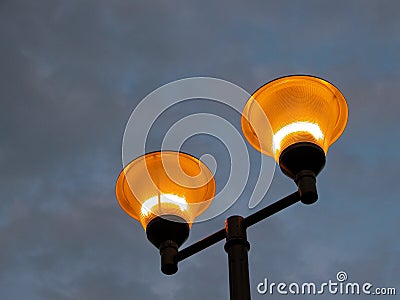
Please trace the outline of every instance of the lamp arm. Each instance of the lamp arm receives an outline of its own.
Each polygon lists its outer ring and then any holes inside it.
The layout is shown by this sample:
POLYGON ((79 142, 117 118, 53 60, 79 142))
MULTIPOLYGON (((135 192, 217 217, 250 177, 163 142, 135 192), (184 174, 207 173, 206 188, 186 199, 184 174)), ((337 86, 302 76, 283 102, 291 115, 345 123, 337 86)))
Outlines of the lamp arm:
POLYGON ((178 252, 176 258, 177 262, 181 261, 207 248, 219 242, 224 239, 225 239, 226 235, 226 231, 225 228, 222 229, 210 235, 179 251, 178 252))
POLYGON ((300 195, 298 191, 295 192, 285 197, 266 207, 248 216, 244 219, 244 226, 247 228, 273 215, 298 202, 301 200, 300 195))
MULTIPOLYGON (((295 192, 264 208, 250 215, 243 220, 245 228, 247 228, 269 217, 294 204, 300 201, 300 197, 299 192, 295 192)), ((175 259, 177 263, 209 247, 221 241, 226 238, 226 228, 223 228, 212 234, 177 252, 175 259)))

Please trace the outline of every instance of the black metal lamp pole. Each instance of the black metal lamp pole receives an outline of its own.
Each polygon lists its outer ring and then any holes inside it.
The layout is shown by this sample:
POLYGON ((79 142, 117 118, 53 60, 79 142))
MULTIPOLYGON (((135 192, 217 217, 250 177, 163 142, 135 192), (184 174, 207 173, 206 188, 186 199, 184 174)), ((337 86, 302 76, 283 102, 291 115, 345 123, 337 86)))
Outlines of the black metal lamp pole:
POLYGON ((240 216, 231 216, 226 221, 226 242, 224 248, 228 255, 229 275, 229 281, 231 300, 237 300, 241 299, 246 300, 250 299, 250 286, 249 277, 248 254, 248 250, 250 249, 250 245, 247 240, 246 229, 244 222, 244 218, 240 216))

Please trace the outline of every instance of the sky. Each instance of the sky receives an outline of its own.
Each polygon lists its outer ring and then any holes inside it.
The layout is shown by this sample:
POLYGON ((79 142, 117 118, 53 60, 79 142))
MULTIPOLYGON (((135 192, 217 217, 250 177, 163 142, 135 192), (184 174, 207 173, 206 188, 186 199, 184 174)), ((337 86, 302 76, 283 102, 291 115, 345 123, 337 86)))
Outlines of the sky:
MULTIPOLYGON (((228 266, 222 242, 180 263, 178 273, 168 277, 161 273, 158 251, 146 239, 143 228, 119 207, 114 191, 116 179, 122 168, 122 140, 126 124, 132 112, 141 100, 160 86, 184 78, 202 76, 219 78, 234 83, 250 93, 271 79, 290 74, 309 74, 324 78, 336 85, 346 97, 349 109, 349 119, 344 135, 329 149, 326 167, 318 177, 319 202, 311 206, 295 205, 248 230, 251 293, 253 299, 282 299, 283 295, 261 295, 256 286, 266 278, 274 282, 327 282, 343 270, 353 282, 370 282, 376 287, 395 287, 400 294, 400 204, 396 190, 400 163, 398 126, 400 69, 400 3, 394 0, 332 1, 152 1, 104 0, 38 1, 0 0, 0 7, 0 252, 0 299, 62 300, 77 299, 228 299, 228 266)), ((216 218, 193 225, 187 245, 223 227, 225 218, 233 214, 247 215, 295 191, 296 185, 277 168, 269 190, 262 202, 254 210, 247 207, 257 176, 253 170, 243 193, 231 208, 216 218)), ((159 147, 168 124, 194 112, 211 111, 222 116, 240 131, 240 115, 228 109, 197 100, 175 107, 151 130, 148 148, 155 151, 159 147)), ((223 186, 229 169, 227 148, 215 138, 199 136, 187 140, 182 148, 197 156, 210 153, 217 163, 217 193, 223 186)), ((252 167, 259 165, 261 155, 247 144, 252 167)), ((325 294, 306 298, 340 299, 346 296, 325 294)))

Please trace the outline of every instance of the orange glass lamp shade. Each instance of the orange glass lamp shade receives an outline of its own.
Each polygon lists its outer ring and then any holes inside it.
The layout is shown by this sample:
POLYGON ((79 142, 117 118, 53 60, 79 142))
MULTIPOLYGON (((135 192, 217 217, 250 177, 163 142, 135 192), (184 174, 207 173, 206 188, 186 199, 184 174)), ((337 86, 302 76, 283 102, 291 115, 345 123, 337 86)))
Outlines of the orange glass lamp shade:
POLYGON ((325 157, 329 147, 338 139, 343 132, 347 123, 348 111, 346 100, 340 91, 333 85, 327 81, 313 76, 298 75, 284 77, 271 81, 257 90, 251 97, 245 105, 241 120, 242 130, 249 143, 259 151, 274 158, 278 162, 283 173, 293 179, 299 187, 299 191, 302 202, 308 204, 314 203, 318 198, 316 187, 316 177, 325 165, 325 157))
POLYGON ((165 151, 150 153, 142 156, 129 163, 122 171, 119 176, 116 185, 116 196, 119 203, 123 210, 129 215, 140 222, 145 230, 151 221, 158 217, 173 219, 173 221, 186 223, 191 227, 193 220, 208 208, 214 196, 216 187, 213 175, 204 163, 192 156, 181 152, 165 151))
POLYGON ((272 81, 259 88, 246 103, 242 116, 242 129, 246 138, 253 147, 265 154, 273 157, 279 162, 280 154, 289 146, 301 142, 307 142, 315 144, 322 148, 326 155, 329 147, 340 137, 346 126, 348 115, 347 103, 341 92, 333 85, 327 81, 313 76, 297 75, 280 78, 272 81), (263 121, 267 117, 271 128, 266 129, 263 121))

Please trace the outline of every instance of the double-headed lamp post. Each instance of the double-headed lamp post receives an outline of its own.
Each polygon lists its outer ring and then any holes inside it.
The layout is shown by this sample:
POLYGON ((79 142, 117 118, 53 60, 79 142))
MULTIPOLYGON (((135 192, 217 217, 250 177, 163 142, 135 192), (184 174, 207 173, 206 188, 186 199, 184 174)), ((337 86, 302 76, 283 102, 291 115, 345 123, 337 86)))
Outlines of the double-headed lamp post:
POLYGON ((345 98, 335 86, 324 80, 313 76, 297 75, 279 78, 264 85, 253 94, 244 107, 241 122, 243 134, 251 145, 264 154, 274 157, 284 174, 293 179, 298 187, 297 191, 270 205, 246 217, 232 216, 226 220, 225 227, 203 239, 181 250, 178 249, 188 237, 193 220, 207 209, 215 194, 215 183, 213 175, 206 165, 196 158, 186 153, 170 151, 152 152, 138 158, 127 165, 119 175, 116 185, 116 194, 119 204, 126 213, 141 223, 150 242, 160 250, 162 273, 170 275, 177 272, 179 262, 224 239, 226 240, 224 248, 228 255, 230 295, 231 300, 250 300, 250 292, 248 262, 248 251, 250 247, 246 234, 247 228, 300 201, 305 204, 312 204, 317 200, 316 177, 325 165, 325 159, 329 146, 339 138, 347 124, 348 112, 345 98))

